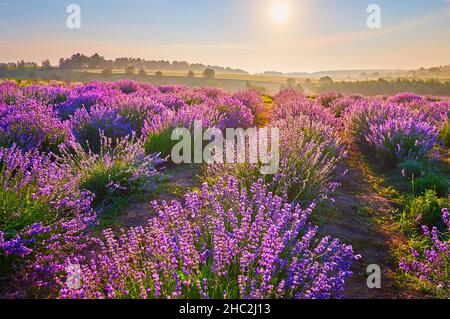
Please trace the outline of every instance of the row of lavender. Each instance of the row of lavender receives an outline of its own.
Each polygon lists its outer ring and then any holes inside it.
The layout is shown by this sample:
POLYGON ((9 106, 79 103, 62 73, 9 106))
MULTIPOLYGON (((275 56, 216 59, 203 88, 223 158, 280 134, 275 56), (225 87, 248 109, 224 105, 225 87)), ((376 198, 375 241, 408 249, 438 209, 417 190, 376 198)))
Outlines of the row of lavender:
MULTIPOLYGON (((358 95, 348 96, 337 93, 329 93, 321 95, 314 102, 295 92, 285 91, 276 96, 273 115, 276 119, 292 115, 306 115, 343 132, 340 136, 346 140, 346 144, 357 148, 381 171, 390 176, 401 175, 403 180, 396 183, 400 185, 408 185, 408 190, 402 189, 402 199, 398 202, 406 208, 398 218, 399 229, 411 240, 411 255, 403 257, 400 263, 400 267, 409 279, 418 280, 420 288, 425 288, 440 297, 450 298, 450 223, 448 211, 450 204, 450 100, 431 97, 423 97, 408 93, 390 97, 382 97, 366 98, 358 95)), ((296 125, 289 126, 296 131, 296 125)), ((329 135, 327 141, 333 141, 329 135)))
MULTIPOLYGON (((127 81, 114 83, 30 85, 22 87, 10 81, 0 84, 0 159, 1 187, 0 239, 2 271, 15 277, 12 287, 18 295, 47 295, 66 298, 214 298, 341 298, 352 261, 357 259, 351 248, 332 238, 317 236, 317 229, 307 221, 317 200, 327 195, 334 186, 333 174, 320 166, 323 161, 332 171, 343 152, 332 129, 319 123, 311 126, 311 137, 302 137, 309 150, 301 155, 315 165, 302 182, 301 167, 291 174, 287 159, 281 173, 267 186, 261 178, 254 178, 245 188, 242 180, 224 171, 210 187, 206 183, 200 192, 187 193, 183 203, 153 203, 160 216, 151 220, 146 227, 126 229, 120 235, 105 229, 102 236, 93 236, 92 229, 97 223, 98 209, 107 198, 152 191, 157 183, 164 160, 159 153, 167 154, 171 129, 182 126, 190 129, 195 119, 201 120, 203 125, 222 128, 245 128, 262 124, 266 116, 261 97, 255 92, 228 93, 217 89, 190 89, 182 87, 158 87, 127 81), (81 287, 66 281, 81 266, 81 287), (328 151, 325 141, 329 136, 320 137, 316 134, 334 135, 328 151), (282 188, 283 181, 293 180, 282 188), (300 183, 302 191, 295 193, 300 183)), ((308 166, 295 158, 300 148, 290 147, 285 133, 284 146, 298 165, 308 166)), ((299 137, 306 133, 301 126, 303 119, 298 122, 299 137)))
POLYGON ((363 152, 383 172, 390 176, 402 175, 402 180, 395 183, 400 186, 400 204, 405 208, 397 219, 398 227, 411 241, 411 255, 402 257, 400 268, 409 280, 413 279, 414 285, 423 288, 439 297, 450 298, 450 221, 448 211, 450 204, 450 180, 449 176, 450 150, 450 100, 431 97, 423 97, 408 93, 390 97, 363 98, 359 96, 344 96, 334 93, 319 96, 319 102, 339 118, 346 138, 363 152))

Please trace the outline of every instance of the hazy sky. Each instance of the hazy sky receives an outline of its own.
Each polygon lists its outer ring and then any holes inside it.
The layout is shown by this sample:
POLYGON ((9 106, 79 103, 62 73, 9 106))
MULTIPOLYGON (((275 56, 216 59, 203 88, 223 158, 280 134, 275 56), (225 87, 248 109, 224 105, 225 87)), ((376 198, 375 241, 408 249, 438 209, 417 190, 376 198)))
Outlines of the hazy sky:
POLYGON ((66 57, 77 52, 88 54, 96 52, 108 58, 130 56, 151 59, 181 60, 241 68, 254 72, 268 70, 291 71, 310 71, 344 69, 414 68, 450 64, 450 0, 284 0, 290 7, 289 19, 283 23, 276 23, 270 16, 269 9, 277 0, 73 0, 0 0, 0 61, 16 61, 20 59, 39 61, 49 57, 54 64, 62 56, 66 57), (81 6, 81 29, 70 29, 66 27, 66 8, 71 2, 81 6), (372 3, 380 4, 381 9, 382 29, 370 29, 366 26, 367 6, 372 3))

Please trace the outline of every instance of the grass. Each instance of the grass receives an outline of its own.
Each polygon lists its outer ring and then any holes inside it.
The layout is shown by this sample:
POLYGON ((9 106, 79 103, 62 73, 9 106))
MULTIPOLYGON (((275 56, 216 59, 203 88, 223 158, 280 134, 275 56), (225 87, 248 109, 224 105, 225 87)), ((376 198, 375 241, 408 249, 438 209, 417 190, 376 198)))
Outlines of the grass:
POLYGON ((173 182, 177 177, 177 169, 173 168, 164 169, 164 174, 159 179, 154 190, 150 193, 135 193, 126 197, 108 197, 108 199, 100 204, 97 208, 99 212, 99 223, 93 231, 98 234, 104 229, 111 228, 115 229, 121 227, 120 217, 123 216, 124 211, 130 208, 131 203, 136 202, 147 202, 149 203, 154 200, 159 200, 163 196, 166 198, 174 197, 172 198, 182 199, 187 190, 173 182))
POLYGON ((22 189, 20 193, 0 188, 0 224, 1 228, 5 233, 5 235, 12 235, 21 230, 27 226, 37 222, 45 222, 55 218, 56 212, 51 208, 49 204, 36 200, 32 199, 33 190, 29 188, 22 189))
POLYGON ((137 191, 129 186, 127 182, 131 178, 131 174, 128 169, 127 164, 122 162, 117 161, 110 167, 106 166, 104 162, 98 161, 95 166, 91 166, 88 174, 81 182, 79 187, 83 190, 87 190, 96 195, 92 205, 97 206, 106 201, 120 197, 131 195, 131 191, 137 191), (118 183, 126 189, 111 193, 109 185, 110 182, 118 183))
MULTIPOLYGON (((392 215, 389 223, 393 223, 394 230, 401 234, 406 241, 399 244, 393 251, 393 260, 400 261, 403 257, 411 255, 410 247, 414 247, 418 251, 423 251, 430 248, 430 240, 422 235, 421 225, 435 226, 441 230, 445 229, 442 219, 442 208, 450 208, 450 201, 442 190, 449 186, 442 186, 443 182, 450 179, 450 167, 446 164, 445 159, 441 161, 432 160, 422 164, 426 175, 422 179, 408 178, 402 175, 401 168, 385 171, 377 165, 366 158, 366 175, 376 193, 388 199, 398 208, 398 212, 392 215), (440 194, 435 191, 440 189, 440 194)), ((400 286, 407 287, 438 298, 449 298, 442 290, 433 285, 399 270, 394 276, 400 286)), ((409 164, 409 168, 418 166, 409 164)))
POLYGON ((163 158, 170 156, 173 148, 179 141, 172 140, 172 133, 173 129, 169 127, 162 132, 154 133, 149 134, 145 143, 145 150, 147 154, 160 153, 163 158))
POLYGON ((116 197, 118 196, 112 196, 108 197, 96 207, 97 211, 99 212, 98 217, 98 224, 93 231, 97 234, 101 233, 103 229, 112 228, 121 228, 120 218, 129 207, 132 202, 141 202, 145 201, 150 202, 157 199, 162 194, 170 194, 171 190, 169 182, 171 174, 167 173, 162 176, 156 185, 156 188, 150 193, 134 193, 128 196, 116 197))

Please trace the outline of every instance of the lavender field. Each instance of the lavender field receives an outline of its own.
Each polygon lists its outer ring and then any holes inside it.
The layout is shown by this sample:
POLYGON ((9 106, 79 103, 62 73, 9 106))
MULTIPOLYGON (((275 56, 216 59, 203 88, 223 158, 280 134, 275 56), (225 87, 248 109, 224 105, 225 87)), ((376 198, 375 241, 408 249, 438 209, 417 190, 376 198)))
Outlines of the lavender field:
POLYGON ((391 298, 450 298, 450 217, 449 213, 450 151, 450 99, 406 93, 394 96, 363 97, 330 92, 317 96, 307 96, 293 89, 282 90, 274 96, 262 95, 254 91, 229 92, 215 88, 191 88, 179 86, 156 86, 130 81, 79 84, 75 83, 2 81, 0 87, 0 295, 6 298, 169 298, 266 299, 391 298), (262 174, 257 163, 174 164, 170 153, 177 141, 171 139, 173 130, 180 127, 193 131, 194 121, 201 121, 204 128, 213 127, 223 131, 230 128, 275 128, 279 130, 279 168, 275 174, 262 174), (374 264, 382 269, 382 289, 370 289, 365 269, 374 264))

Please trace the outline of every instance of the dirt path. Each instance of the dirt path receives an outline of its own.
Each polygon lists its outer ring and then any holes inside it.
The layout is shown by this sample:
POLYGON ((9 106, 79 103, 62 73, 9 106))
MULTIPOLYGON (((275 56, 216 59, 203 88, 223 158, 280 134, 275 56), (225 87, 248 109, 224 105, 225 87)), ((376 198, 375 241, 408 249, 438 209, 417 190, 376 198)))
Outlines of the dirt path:
POLYGON ((398 271, 398 262, 395 257, 395 251, 400 247, 405 247, 405 242, 401 235, 394 229, 393 216, 399 209, 385 198, 377 194, 370 183, 371 173, 360 156, 357 152, 351 152, 346 162, 347 167, 349 171, 343 179, 339 191, 334 197, 335 203, 328 202, 317 217, 321 225, 320 230, 321 234, 335 237, 352 244, 356 253, 360 254, 364 257, 354 265, 353 270, 354 274, 347 283, 345 297, 351 299, 387 299, 410 298, 422 298, 427 297, 419 292, 401 286, 395 278, 398 271), (382 272, 381 289, 369 289, 366 283, 368 274, 366 274, 367 267, 372 264, 380 265, 382 272))
POLYGON ((129 206, 119 218, 117 223, 124 228, 129 227, 142 226, 146 225, 149 219, 155 216, 155 212, 152 206, 151 202, 155 200, 159 202, 164 200, 169 203, 174 200, 182 200, 185 193, 190 189, 198 185, 197 176, 200 171, 200 167, 193 165, 181 165, 167 169, 168 180, 163 183, 161 191, 154 195, 150 196, 146 199, 142 201, 131 202, 129 206))

